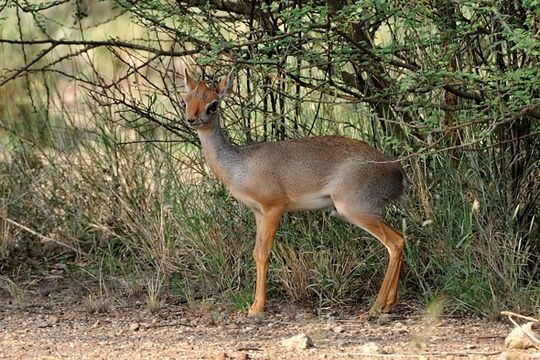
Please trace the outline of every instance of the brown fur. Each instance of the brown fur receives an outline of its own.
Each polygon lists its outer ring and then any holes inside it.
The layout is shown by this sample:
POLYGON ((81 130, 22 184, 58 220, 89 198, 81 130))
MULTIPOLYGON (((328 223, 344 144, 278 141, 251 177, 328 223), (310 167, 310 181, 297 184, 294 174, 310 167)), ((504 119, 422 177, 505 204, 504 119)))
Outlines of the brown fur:
POLYGON ((237 199, 247 205, 256 214, 257 236, 254 253, 257 269, 257 279, 255 299, 248 314, 257 315, 264 312, 268 260, 274 237, 282 214, 289 211, 334 207, 338 213, 353 223, 369 232, 385 245, 389 253, 389 266, 372 311, 389 311, 396 301, 400 270, 403 260, 404 238, 398 231, 382 221, 381 216, 386 205, 400 196, 403 191, 406 178, 400 165, 385 158, 380 152, 363 142, 339 136, 316 137, 276 142, 268 142, 238 147, 229 143, 221 128, 218 109, 213 110, 212 103, 220 100, 226 95, 232 84, 231 78, 224 79, 213 89, 203 81, 196 82, 186 73, 186 85, 190 92, 185 96, 187 125, 197 130, 205 157, 211 169, 237 199))

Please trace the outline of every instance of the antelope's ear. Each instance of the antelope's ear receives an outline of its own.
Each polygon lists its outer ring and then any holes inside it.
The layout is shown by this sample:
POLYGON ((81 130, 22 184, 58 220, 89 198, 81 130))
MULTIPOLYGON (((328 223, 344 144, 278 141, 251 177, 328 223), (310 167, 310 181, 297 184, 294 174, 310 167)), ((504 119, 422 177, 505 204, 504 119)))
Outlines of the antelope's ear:
POLYGON ((218 95, 219 99, 223 99, 224 97, 228 95, 232 88, 234 83, 234 78, 233 71, 231 71, 226 78, 222 79, 218 84, 216 88, 216 91, 218 95))
POLYGON ((196 86, 196 83, 193 78, 189 75, 187 67, 184 70, 184 77, 185 85, 188 90, 188 91, 192 91, 196 86))

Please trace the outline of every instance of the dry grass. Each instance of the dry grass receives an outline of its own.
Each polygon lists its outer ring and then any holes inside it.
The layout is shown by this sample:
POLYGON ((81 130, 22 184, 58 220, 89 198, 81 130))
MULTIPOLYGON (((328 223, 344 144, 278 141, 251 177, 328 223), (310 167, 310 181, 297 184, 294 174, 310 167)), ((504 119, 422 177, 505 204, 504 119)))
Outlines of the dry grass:
POLYGON ((21 309, 25 308, 28 304, 30 295, 26 289, 10 278, 6 276, 0 276, 0 287, 7 291, 10 296, 13 305, 21 309))

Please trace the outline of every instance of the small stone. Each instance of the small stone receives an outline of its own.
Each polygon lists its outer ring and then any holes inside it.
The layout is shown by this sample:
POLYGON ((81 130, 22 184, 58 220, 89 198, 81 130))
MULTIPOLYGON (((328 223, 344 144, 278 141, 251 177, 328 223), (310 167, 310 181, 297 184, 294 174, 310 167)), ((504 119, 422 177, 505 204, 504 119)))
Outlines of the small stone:
POLYGON ((404 329, 405 327, 405 325, 404 324, 400 322, 396 322, 393 327, 395 328, 393 329, 400 331, 404 329))
POLYGON ((59 319, 57 316, 53 315, 52 315, 50 316, 49 317, 49 322, 53 324, 54 324, 58 323, 59 319))
POLYGON ((97 328, 100 324, 100 321, 98 320, 90 327, 93 329, 97 328))
POLYGON ((505 341, 505 346, 510 349, 527 349, 535 346, 534 342, 523 332, 526 331, 534 337, 538 337, 539 335, 537 331, 535 331, 535 322, 529 322, 522 326, 521 328, 519 327, 514 328, 506 338, 505 341))
POLYGON ((376 354, 380 353, 380 348, 376 343, 372 342, 368 342, 361 346, 361 349, 363 353, 370 354, 376 354))
POLYGON ((281 344, 286 347, 290 348, 301 349, 305 349, 309 348, 313 346, 313 342, 311 338, 306 334, 305 333, 301 333, 299 334, 294 336, 290 338, 284 339, 282 340, 281 344))
POLYGON ((45 328, 50 326, 50 324, 45 321, 42 320, 38 320, 40 321, 36 322, 35 326, 39 328, 45 328))
POLYGON ((343 333, 344 332, 344 328, 342 326, 338 325, 331 327, 331 329, 332 331, 339 334, 339 333, 343 333))
POLYGON ((135 331, 139 330, 139 326, 140 327, 138 323, 133 323, 129 326, 129 330, 131 331, 135 331))

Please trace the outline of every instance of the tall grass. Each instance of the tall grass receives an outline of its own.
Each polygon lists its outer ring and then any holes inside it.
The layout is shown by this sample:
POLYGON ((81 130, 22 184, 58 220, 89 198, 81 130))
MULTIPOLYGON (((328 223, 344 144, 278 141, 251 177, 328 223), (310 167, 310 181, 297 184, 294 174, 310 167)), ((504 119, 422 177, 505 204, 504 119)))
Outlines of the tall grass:
MULTIPOLYGON (((250 301, 254 279, 254 265, 251 256, 255 233, 253 216, 248 209, 235 201, 207 171, 199 150, 193 145, 149 142, 122 144, 128 140, 145 140, 139 135, 111 121, 109 112, 99 107, 89 107, 94 123, 91 128, 81 127, 66 114, 60 127, 43 122, 53 142, 43 139, 26 142, 24 127, 2 137, 7 156, 0 163, 0 184, 3 233, 0 253, 4 272, 35 255, 62 252, 72 253, 71 261, 84 259, 84 271, 124 279, 135 286, 146 288, 148 305, 155 308, 164 305, 158 298, 167 294, 183 301, 212 297, 244 309, 250 301), (11 219, 42 235, 38 237, 9 224, 5 219, 11 219)), ((463 311, 489 315, 506 308, 530 311, 540 304, 536 268, 531 266, 532 252, 521 242, 524 235, 537 236, 538 226, 533 224, 530 234, 514 233, 515 214, 508 211, 506 193, 491 172, 488 159, 479 154, 464 156, 457 168, 447 154, 440 154, 425 158, 413 158, 406 168, 415 185, 399 203, 389 209, 388 220, 405 233, 407 239, 406 262, 401 289, 404 299, 415 298, 424 303, 444 298, 448 311, 463 311)), ((387 258, 386 250, 371 236, 324 211, 308 213, 295 213, 284 215, 274 248, 270 268, 270 297, 310 302, 319 309, 345 303, 357 303, 365 307, 372 301, 384 274, 387 258)), ((172 140, 173 136, 163 132, 162 138, 172 140)), ((35 123, 44 120, 36 116, 35 123)))
MULTIPOLYGON (((507 191, 494 174, 489 174, 492 163, 488 157, 473 154, 462 159, 459 167, 455 168, 450 157, 440 156, 432 157, 431 171, 440 173, 431 175, 429 194, 430 219, 426 222, 411 222, 408 230, 407 259, 408 268, 407 281, 412 281, 427 302, 441 297, 446 298, 451 309, 484 314, 493 314, 505 308, 510 308, 533 311, 539 305, 537 272, 538 255, 525 246, 523 240, 526 235, 533 238, 537 235, 538 225, 533 223, 529 234, 516 233, 516 213, 507 207, 507 191)), ((408 198, 408 203, 414 205, 414 198, 408 198)))

